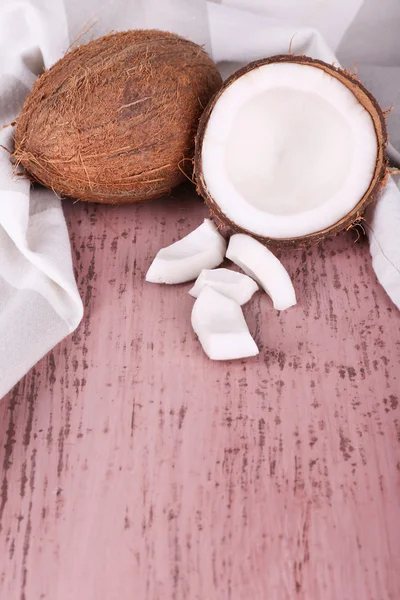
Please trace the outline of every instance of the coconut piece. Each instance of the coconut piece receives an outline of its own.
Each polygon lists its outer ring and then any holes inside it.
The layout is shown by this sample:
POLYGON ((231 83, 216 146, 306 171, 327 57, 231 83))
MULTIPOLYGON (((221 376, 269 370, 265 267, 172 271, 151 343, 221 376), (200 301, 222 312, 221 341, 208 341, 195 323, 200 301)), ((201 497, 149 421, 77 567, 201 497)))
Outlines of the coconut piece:
POLYGON ((258 286, 256 282, 248 276, 238 272, 223 268, 210 270, 206 268, 201 272, 189 294, 196 298, 199 296, 204 286, 208 286, 219 292, 229 298, 234 299, 240 306, 249 301, 253 294, 258 290, 258 286))
POLYGON ((193 280, 197 278, 203 269, 213 268, 223 262, 226 248, 226 241, 218 231, 214 223, 210 219, 205 219, 202 225, 180 240, 160 250, 154 259, 146 275, 146 281, 153 283, 176 284, 193 280))
POLYGON ((115 203, 139 202, 165 194, 185 179, 184 169, 190 177, 195 136, 199 118, 210 98, 221 86, 222 81, 214 62, 199 45, 168 32, 152 30, 137 30, 111 34, 80 46, 68 53, 38 79, 26 100, 17 121, 14 158, 17 164, 22 163, 31 178, 63 195, 94 202, 115 203))
POLYGON ((201 291, 193 307, 191 319, 193 329, 199 339, 205 353, 213 360, 233 360, 257 355, 259 351, 255 342, 249 332, 241 307, 238 303, 206 285, 201 291))
POLYGON ((195 173, 198 189, 215 215, 235 231, 249 234, 265 242, 278 245, 302 244, 319 240, 347 228, 359 218, 369 202, 375 198, 387 179, 385 152, 387 137, 384 114, 375 99, 353 75, 326 63, 303 56, 281 55, 252 63, 231 76, 211 101, 201 119, 196 140, 195 173))
POLYGON ((290 278, 286 270, 282 264, 274 255, 271 251, 258 241, 248 235, 242 234, 235 234, 230 239, 226 255, 229 259, 241 268, 244 272, 257 281, 271 298, 273 302, 273 305, 276 310, 284 310, 296 304, 296 297, 294 288, 290 278))

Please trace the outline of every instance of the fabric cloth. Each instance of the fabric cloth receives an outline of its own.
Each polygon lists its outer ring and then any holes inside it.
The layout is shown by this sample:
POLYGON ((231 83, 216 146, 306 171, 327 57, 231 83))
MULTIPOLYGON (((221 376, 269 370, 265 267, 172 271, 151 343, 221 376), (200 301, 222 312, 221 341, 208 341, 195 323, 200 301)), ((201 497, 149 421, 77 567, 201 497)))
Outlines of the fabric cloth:
MULTIPOLYGON (((336 51, 344 65, 349 68, 356 59, 361 77, 387 109, 398 98, 399 52, 397 36, 400 13, 395 0, 388 0, 395 16, 392 20, 387 10, 382 12, 379 0, 350 0, 340 3, 335 0, 225 0, 210 2, 202 0, 53 0, 0 0, 0 125, 8 123, 16 117, 33 82, 43 68, 48 68, 65 53, 70 43, 89 27, 89 35, 82 37, 82 42, 110 31, 142 27, 168 29, 204 45, 219 65, 223 76, 228 75, 245 63, 265 56, 288 51, 291 38, 292 52, 309 54, 333 63, 336 51), (383 13, 386 20, 379 37, 370 42, 375 27, 381 23, 383 13), (390 40, 391 50, 387 50, 386 40, 390 40)), ((7 152, 1 149, 0 158, 0 398, 43 356, 78 325, 82 317, 82 305, 74 279, 68 235, 60 200, 50 191, 40 188, 31 189, 25 178, 14 177, 7 152)), ((380 281, 394 302, 400 307, 400 246, 397 242, 400 236, 400 194, 392 180, 375 208, 369 209, 367 226, 374 268, 380 281)), ((395 145, 390 154, 394 160, 400 159, 400 105, 389 118, 390 133, 395 145)), ((0 144, 12 150, 12 128, 0 129, 0 144)))
MULTIPOLYGON (((60 202, 51 191, 42 188, 32 190, 26 178, 14 176, 8 153, 0 148, 0 398, 4 395, 34 364, 63 338, 75 329, 82 316, 82 306, 73 275, 69 238, 60 202)), ((43 1, 30 2, 3 0, 0 6, 0 125, 8 123, 16 117, 33 82, 42 69, 49 66, 59 58, 69 45, 63 3, 43 1)), ((11 150, 13 129, 9 127, 0 131, 0 143, 11 150)))

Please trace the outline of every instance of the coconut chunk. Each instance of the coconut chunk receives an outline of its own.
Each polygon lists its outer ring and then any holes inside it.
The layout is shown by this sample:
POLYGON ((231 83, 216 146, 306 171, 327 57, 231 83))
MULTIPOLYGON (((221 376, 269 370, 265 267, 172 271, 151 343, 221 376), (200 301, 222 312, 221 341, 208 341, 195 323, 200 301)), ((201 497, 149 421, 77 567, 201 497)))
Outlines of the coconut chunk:
POLYGON ((206 285, 201 291, 193 307, 191 321, 193 329, 199 339, 204 351, 211 360, 231 360, 255 356, 259 352, 256 344, 250 334, 240 305, 236 302, 206 285))
POLYGON ((275 310, 284 310, 296 304, 296 297, 294 288, 290 278, 286 270, 282 264, 268 248, 250 236, 243 234, 235 234, 230 239, 226 255, 229 259, 241 268, 246 273, 261 285, 261 286, 272 299, 275 310))
POLYGON ((223 261, 226 248, 226 241, 218 231, 214 223, 209 219, 205 219, 202 225, 180 240, 167 247, 161 249, 154 259, 146 275, 146 281, 151 283, 178 284, 196 279, 203 269, 210 269, 216 267, 223 261))
POLYGON ((257 283, 252 279, 246 275, 224 268, 210 270, 206 268, 201 272, 189 294, 196 298, 198 297, 203 288, 207 285, 225 296, 234 300, 240 305, 242 305, 249 301, 255 292, 259 289, 257 283))

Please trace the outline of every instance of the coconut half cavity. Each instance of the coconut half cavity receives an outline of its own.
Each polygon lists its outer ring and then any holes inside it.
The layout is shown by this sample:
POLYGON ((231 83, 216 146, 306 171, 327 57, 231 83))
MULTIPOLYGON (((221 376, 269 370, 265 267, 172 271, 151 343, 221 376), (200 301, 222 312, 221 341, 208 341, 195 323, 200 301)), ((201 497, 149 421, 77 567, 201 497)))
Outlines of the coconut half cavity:
POLYGON ((289 55, 276 57, 252 63, 232 76, 217 94, 201 118, 196 144, 195 172, 199 190, 214 213, 224 222, 237 231, 248 233, 265 241, 282 244, 314 241, 347 227, 359 217, 369 201, 377 195, 386 174, 385 150, 387 139, 384 115, 378 104, 357 79, 348 73, 325 63, 308 58, 289 55))

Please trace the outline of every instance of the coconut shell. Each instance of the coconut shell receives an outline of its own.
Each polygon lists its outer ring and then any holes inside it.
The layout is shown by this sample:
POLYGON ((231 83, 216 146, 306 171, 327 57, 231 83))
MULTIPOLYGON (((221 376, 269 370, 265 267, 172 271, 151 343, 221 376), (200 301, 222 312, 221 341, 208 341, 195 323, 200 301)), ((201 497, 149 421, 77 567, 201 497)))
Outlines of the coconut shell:
POLYGON ((191 171, 195 135, 200 117, 211 96, 218 90, 222 82, 216 66, 201 47, 172 33, 153 30, 138 30, 112 34, 80 46, 66 55, 37 80, 23 107, 16 124, 14 160, 18 164, 22 164, 31 179, 53 189, 63 195, 94 202, 115 203, 139 202, 165 194, 185 179, 184 171, 191 171))
POLYGON ((231 228, 234 232, 245 233, 268 245, 287 246, 306 245, 319 242, 327 237, 335 235, 341 231, 348 229, 361 220, 365 210, 370 203, 375 200, 386 183, 388 174, 387 169, 386 148, 388 142, 385 115, 374 97, 352 73, 321 61, 305 56, 291 55, 279 55, 253 62, 233 74, 223 85, 212 99, 201 117, 196 139, 195 162, 194 168, 198 194, 202 196, 213 214, 225 225, 231 228), (290 238, 277 238, 261 237, 256 235, 230 220, 221 210, 215 200, 208 191, 204 178, 202 166, 202 145, 204 136, 210 116, 218 100, 227 88, 236 80, 250 71, 259 67, 273 63, 281 63, 286 62, 311 65, 322 70, 341 81, 356 97, 372 118, 378 142, 378 154, 374 174, 369 186, 364 195, 353 209, 339 221, 328 228, 302 237, 290 238))

